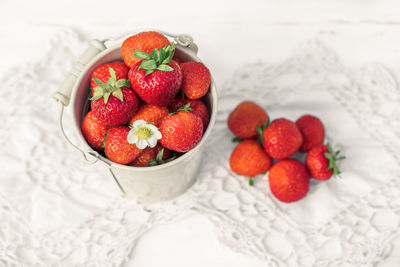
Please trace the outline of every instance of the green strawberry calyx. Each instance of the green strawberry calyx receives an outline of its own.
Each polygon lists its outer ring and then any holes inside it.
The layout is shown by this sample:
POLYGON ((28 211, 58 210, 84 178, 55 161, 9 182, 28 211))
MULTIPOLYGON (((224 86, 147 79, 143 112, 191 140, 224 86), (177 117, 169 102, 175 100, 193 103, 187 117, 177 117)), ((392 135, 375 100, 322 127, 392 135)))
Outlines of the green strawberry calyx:
POLYGON ((192 108, 190 107, 191 103, 189 103, 185 105, 180 107, 181 108, 178 108, 176 112, 183 111, 189 112, 192 111, 192 108))
POLYGON ((131 87, 131 86, 130 82, 126 79, 121 79, 117 80, 116 74, 113 68, 109 67, 109 70, 110 76, 108 79, 107 83, 105 83, 99 79, 97 78, 93 78, 94 82, 99 86, 92 88, 94 92, 91 98, 88 99, 93 100, 97 100, 103 97, 104 101, 104 105, 105 103, 106 105, 111 94, 112 95, 116 97, 122 102, 123 102, 123 94, 121 88, 124 87, 131 87))
POLYGON ((262 122, 261 128, 258 124, 256 127, 256 130, 259 136, 259 140, 262 145, 264 145, 263 134, 265 130, 269 125, 269 119, 268 117, 266 122, 262 122))
POLYGON ((164 160, 163 161, 164 149, 163 147, 158 153, 155 159, 150 159, 150 166, 154 166, 164 164, 169 162, 175 159, 176 157, 174 156, 168 159, 164 160))
POLYGON ((252 186, 254 185, 254 179, 255 178, 251 177, 249 179, 249 185, 252 186))
MULTIPOLYGON (((104 135, 103 141, 102 144, 102 148, 105 149, 106 142, 106 138, 108 134, 108 133, 112 128, 111 126, 106 132, 104 135)), ((105 153, 105 150, 104 151, 105 153)))
POLYGON ((137 70, 142 69, 146 70, 145 76, 146 76, 157 70, 170 72, 174 69, 168 65, 170 63, 175 51, 175 44, 171 45, 167 45, 161 49, 154 48, 150 55, 143 51, 135 49, 134 52, 135 57, 139 59, 144 59, 137 70))
POLYGON ((190 106, 191 103, 189 103, 185 105, 180 107, 174 112, 169 113, 168 116, 170 116, 177 113, 181 111, 185 111, 188 112, 192 111, 192 108, 190 106))
POLYGON ((243 139, 239 138, 241 137, 236 136, 232 138, 232 142, 237 143, 235 142, 239 143, 243 141, 243 139))
POLYGON ((340 152, 341 151, 335 151, 333 150, 331 145, 329 143, 327 144, 328 152, 324 153, 324 156, 328 159, 329 163, 328 168, 326 169, 331 170, 332 168, 333 172, 333 175, 338 175, 341 173, 336 164, 337 161, 345 159, 345 156, 339 156, 340 152))

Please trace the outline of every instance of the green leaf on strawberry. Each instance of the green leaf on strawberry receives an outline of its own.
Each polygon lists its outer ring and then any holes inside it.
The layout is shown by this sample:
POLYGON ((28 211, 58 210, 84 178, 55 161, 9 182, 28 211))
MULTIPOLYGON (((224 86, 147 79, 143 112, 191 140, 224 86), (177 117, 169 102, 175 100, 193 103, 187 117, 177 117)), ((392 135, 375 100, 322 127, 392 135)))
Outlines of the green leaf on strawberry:
POLYGON ((269 125, 269 119, 268 117, 266 122, 262 122, 262 126, 261 128, 258 124, 256 127, 256 130, 259 136, 258 135, 258 139, 262 145, 264 145, 263 134, 265 130, 269 125))
POLYGON ((116 74, 114 70, 114 68, 113 70, 110 66, 109 68, 109 72, 112 79, 116 81, 117 77, 116 79, 116 74))
POLYGON ((331 169, 333 169, 333 175, 337 175, 341 173, 336 164, 337 161, 345 159, 344 155, 339 157, 340 151, 334 151, 329 143, 327 144, 328 152, 324 153, 324 155, 328 160, 329 161, 328 170, 331 169))
POLYGON ((168 45, 163 48, 158 49, 154 48, 150 55, 143 51, 139 50, 134 50, 135 57, 143 60, 138 69, 142 69, 146 70, 145 76, 149 75, 156 70, 165 71, 173 71, 173 68, 168 65, 170 63, 175 51, 175 44, 171 44, 173 45, 168 45))
POLYGON ((93 100, 97 100, 103 97, 104 101, 104 105, 105 103, 106 105, 111 94, 112 95, 116 97, 122 102, 123 102, 123 94, 121 88, 124 87, 131 87, 131 86, 130 82, 126 79, 121 79, 117 80, 116 74, 113 68, 109 67, 109 72, 110 76, 108 79, 107 83, 105 83, 99 79, 97 78, 93 78, 94 82, 99 86, 92 88, 93 92, 93 94, 91 98, 88 99, 93 100))
POLYGON ((141 59, 150 59, 150 57, 146 52, 139 50, 135 49, 134 52, 136 58, 141 59))
POLYGON ((190 106, 191 103, 189 103, 185 105, 180 107, 174 112, 171 112, 167 115, 170 116, 174 114, 177 114, 178 112, 183 111, 189 112, 193 110, 192 109, 190 106))
POLYGON ((109 97, 111 94, 110 92, 106 92, 103 97, 104 100, 104 104, 107 104, 109 97))
POLYGON ((160 150, 156 157, 156 159, 158 162, 162 162, 163 160, 164 147, 163 149, 162 147, 161 152, 160 150))
POLYGON ((155 60, 153 59, 149 59, 151 60, 146 60, 142 61, 142 62, 139 68, 141 68, 147 70, 153 70, 153 71, 157 68, 157 64, 155 60))
POLYGON ((121 79, 117 81, 115 85, 118 87, 131 87, 131 86, 130 82, 126 79, 121 79))
POLYGON ((239 137, 235 136, 236 137, 232 138, 232 142, 238 142, 239 143, 243 141, 244 140, 239 137))
POLYGON ((172 71, 173 69, 173 68, 167 65, 160 65, 156 68, 159 70, 164 71, 172 71))
POLYGON ((155 59, 156 59, 157 64, 159 64, 160 57, 160 53, 158 49, 156 48, 154 48, 150 55, 150 58, 155 59))
POLYGON ((249 180, 249 185, 252 186, 254 185, 254 181, 253 177, 250 177, 249 180))
POLYGON ((96 100, 100 98, 104 95, 103 87, 97 87, 93 88, 94 92, 92 98, 91 96, 91 100, 96 100))
POLYGON ((102 86, 103 86, 106 84, 103 82, 99 79, 95 77, 93 79, 97 85, 102 86))
POLYGON ((123 101, 123 94, 121 90, 116 90, 118 91, 115 91, 111 94, 114 94, 112 95, 118 98, 122 103, 123 101))
POLYGON ((176 157, 174 156, 168 159, 164 160, 163 161, 164 152, 164 148, 162 148, 158 153, 155 159, 150 159, 150 166, 154 166, 164 164, 169 162, 175 159, 176 157))
POLYGON ((263 135, 263 129, 261 129, 261 127, 257 125, 256 128, 257 133, 261 136, 263 135))
POLYGON ((159 52, 159 56, 158 54, 159 58, 159 59, 157 63, 159 64, 163 62, 160 62, 161 59, 165 59, 166 58, 166 54, 165 49, 160 49, 159 52))
POLYGON ((190 107, 191 103, 187 103, 187 104, 177 109, 177 112, 181 111, 185 111, 187 112, 192 111, 192 108, 190 107))

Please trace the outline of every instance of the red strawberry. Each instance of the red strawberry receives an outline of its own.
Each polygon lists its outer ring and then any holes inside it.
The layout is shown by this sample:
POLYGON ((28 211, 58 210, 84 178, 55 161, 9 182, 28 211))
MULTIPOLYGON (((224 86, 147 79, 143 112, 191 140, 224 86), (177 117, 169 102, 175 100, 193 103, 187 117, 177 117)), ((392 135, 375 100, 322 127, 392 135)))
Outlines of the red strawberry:
POLYGON ((103 123, 94 115, 92 111, 89 111, 82 121, 81 128, 83 134, 86 140, 92 148, 96 149, 97 150, 103 150, 103 143, 105 135, 109 127, 103 123))
MULTIPOLYGON (((99 80, 104 83, 107 83, 109 78, 111 77, 110 75, 109 68, 111 67, 114 71, 116 75, 116 79, 118 80, 123 79, 127 79, 129 69, 123 62, 119 61, 115 61, 115 62, 106 63, 101 65, 94 70, 91 77, 91 88, 96 88, 94 87, 100 86, 95 82, 94 78, 100 79, 99 80)), ((92 93, 94 92, 92 89, 92 93)))
POLYGON ((170 105, 170 109, 174 112, 176 112, 179 108, 183 108, 185 105, 190 104, 190 112, 197 116, 202 120, 203 124, 203 130, 205 131, 208 125, 210 118, 206 105, 200 100, 196 99, 197 100, 186 99, 181 95, 178 94, 170 105))
POLYGON ((230 158, 230 167, 232 171, 238 174, 243 175, 249 177, 253 177, 262 173, 268 171, 271 166, 272 161, 270 157, 266 154, 262 146, 256 141, 251 139, 249 140, 245 140, 239 143, 233 151, 230 158))
POLYGON ((274 164, 270 170, 268 175, 269 181, 270 189, 273 195, 280 201, 288 203, 296 201, 301 199, 306 196, 309 190, 309 186, 310 182, 309 175, 307 171, 305 166, 300 162, 294 159, 284 159, 286 160, 281 160, 274 164))
POLYGON ((189 99, 198 99, 204 96, 208 92, 210 85, 211 81, 211 77, 210 72, 206 66, 203 63, 191 61, 192 62, 185 62, 180 65, 182 70, 182 90, 189 99))
POLYGON ((308 151, 315 146, 323 144, 325 136, 325 132, 324 127, 321 121, 317 117, 310 115, 304 115, 298 119, 296 123, 302 135, 303 139, 303 143, 301 147, 300 146, 300 151, 304 152, 308 151))
POLYGON ((162 106, 167 106, 173 99, 180 89, 182 82, 182 73, 179 64, 172 60, 171 59, 173 55, 175 46, 174 45, 168 46, 159 50, 156 49, 149 55, 140 50, 135 52, 136 57, 146 59, 140 63, 135 64, 130 70, 128 76, 133 88, 142 100, 150 104, 162 106))
POLYGON ((115 71, 111 67, 108 69, 110 78, 109 76, 107 84, 96 78, 92 78, 99 86, 92 88, 94 91, 93 95, 90 99, 91 101, 91 108, 95 116, 104 123, 110 126, 115 126, 124 124, 128 122, 137 110, 139 105, 139 100, 133 90, 129 88, 130 86, 129 82, 124 78, 118 80, 115 71))
POLYGON ((91 104, 91 108, 96 116, 104 123, 110 126, 115 126, 122 125, 128 122, 136 111, 138 109, 139 101, 136 95, 132 89, 126 88, 122 88, 123 101, 112 95, 109 97, 107 104, 105 104, 103 99, 93 100, 91 104))
POLYGON ((232 133, 238 137, 242 139, 255 138, 258 136, 257 127, 264 128, 268 123, 268 116, 266 112, 259 106, 255 103, 250 101, 243 101, 233 110, 229 116, 228 121, 228 126, 232 133))
POLYGON ((167 113, 169 113, 167 108, 149 104, 144 104, 132 118, 129 123, 132 124, 136 121, 139 120, 144 120, 148 123, 152 123, 157 127, 159 127, 163 118, 169 114, 167 113))
POLYGON ((188 151, 197 145, 200 140, 202 136, 203 130, 203 125, 201 119, 195 115, 185 110, 182 110, 177 113, 170 116, 166 116, 162 121, 159 129, 162 135, 160 142, 163 146, 171 150, 179 152, 184 152, 188 151))
POLYGON ((296 124, 293 122, 283 118, 281 118, 273 121, 265 130, 263 134, 264 146, 265 150, 268 154, 270 156, 275 159, 284 159, 289 157, 293 155, 301 146, 303 141, 302 136, 296 124))
POLYGON ((330 145, 328 144, 326 145, 319 145, 312 148, 308 153, 306 159, 306 165, 312 177, 318 180, 325 180, 329 179, 333 175, 341 174, 336 164, 336 161, 344 159, 345 157, 339 155, 340 151, 334 152, 330 145))
POLYGON ((140 155, 131 163, 129 165, 137 167, 152 166, 169 162, 169 159, 171 159, 169 150, 164 148, 161 144, 158 143, 155 147, 151 148, 152 147, 146 147, 140 155))
POLYGON ((130 128, 126 126, 118 126, 113 128, 112 128, 107 132, 104 144, 105 146, 105 153, 108 158, 112 161, 121 164, 127 164, 133 161, 141 154, 143 150, 139 149, 135 144, 130 144, 127 140, 127 136, 130 130, 130 128))
POLYGON ((179 64, 183 63, 182 62, 182 60, 175 56, 171 59, 173 60, 179 64))
POLYGON ((169 40, 161 34, 153 31, 147 32, 142 32, 132 36, 126 39, 123 43, 121 47, 121 54, 125 63, 129 67, 131 67, 137 63, 142 61, 142 59, 135 56, 135 50, 140 50, 145 52, 150 55, 154 48, 158 48, 158 49, 170 44, 169 40))

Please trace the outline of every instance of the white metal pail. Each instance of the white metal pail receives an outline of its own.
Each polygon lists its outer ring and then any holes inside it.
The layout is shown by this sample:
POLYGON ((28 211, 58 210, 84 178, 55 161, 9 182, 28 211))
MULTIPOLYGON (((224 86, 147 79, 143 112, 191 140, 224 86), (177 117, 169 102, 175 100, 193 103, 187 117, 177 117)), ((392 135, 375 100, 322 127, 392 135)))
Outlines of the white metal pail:
POLYGON ((210 113, 210 121, 207 129, 197 146, 180 157, 166 164, 149 167, 133 167, 112 162, 95 151, 88 145, 82 134, 80 126, 83 119, 88 110, 90 92, 89 88, 91 74, 96 67, 104 63, 117 60, 122 60, 120 46, 125 37, 139 32, 151 30, 160 32, 176 42, 176 56, 184 61, 201 61, 196 55, 198 49, 190 35, 185 34, 175 35, 152 29, 141 29, 117 38, 102 41, 92 40, 89 47, 78 60, 61 85, 59 91, 54 94, 54 98, 61 104, 60 125, 61 130, 67 141, 77 149, 82 152, 86 160, 93 159, 92 162, 99 161, 109 166, 111 174, 126 197, 135 199, 144 203, 156 202, 171 199, 183 193, 195 182, 197 173, 200 165, 205 141, 209 136, 215 122, 217 107, 217 93, 215 84, 212 78, 210 89, 204 99, 210 113), (68 106, 71 97, 74 125, 73 130, 81 141, 81 146, 74 145, 65 134, 62 122, 64 107, 68 106))

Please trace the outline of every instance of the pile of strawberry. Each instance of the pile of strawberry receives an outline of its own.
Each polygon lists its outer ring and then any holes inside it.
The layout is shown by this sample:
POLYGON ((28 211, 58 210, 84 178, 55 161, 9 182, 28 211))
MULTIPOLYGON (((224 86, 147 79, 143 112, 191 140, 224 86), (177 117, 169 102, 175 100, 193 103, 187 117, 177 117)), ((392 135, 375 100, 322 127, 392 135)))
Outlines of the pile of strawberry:
POLYGON ((284 118, 275 119, 269 125, 269 118, 266 112, 254 102, 244 101, 233 110, 228 119, 228 126, 232 133, 237 136, 233 139, 240 142, 233 151, 230 158, 230 167, 233 172, 250 178, 250 185, 253 185, 253 177, 269 171, 268 177, 270 189, 273 195, 279 200, 287 203, 299 200, 306 196, 309 190, 310 176, 318 180, 325 180, 340 173, 335 161, 345 158, 339 155, 339 151, 334 152, 329 144, 324 145, 325 131, 323 124, 317 117, 310 115, 304 115, 294 122, 284 118), (298 151, 306 154, 305 165, 300 161, 291 157, 298 151))
POLYGON ((110 160, 120 164, 127 164, 133 166, 145 166, 161 164, 170 161, 181 154, 188 151, 197 145, 209 123, 209 112, 201 98, 206 95, 210 87, 211 77, 208 68, 199 62, 183 62, 174 56, 175 46, 166 37, 159 33, 150 31, 137 34, 126 39, 121 46, 121 53, 123 60, 106 63, 99 66, 92 73, 90 86, 91 94, 91 108, 84 118, 81 125, 82 132, 91 147, 105 154, 110 160))

